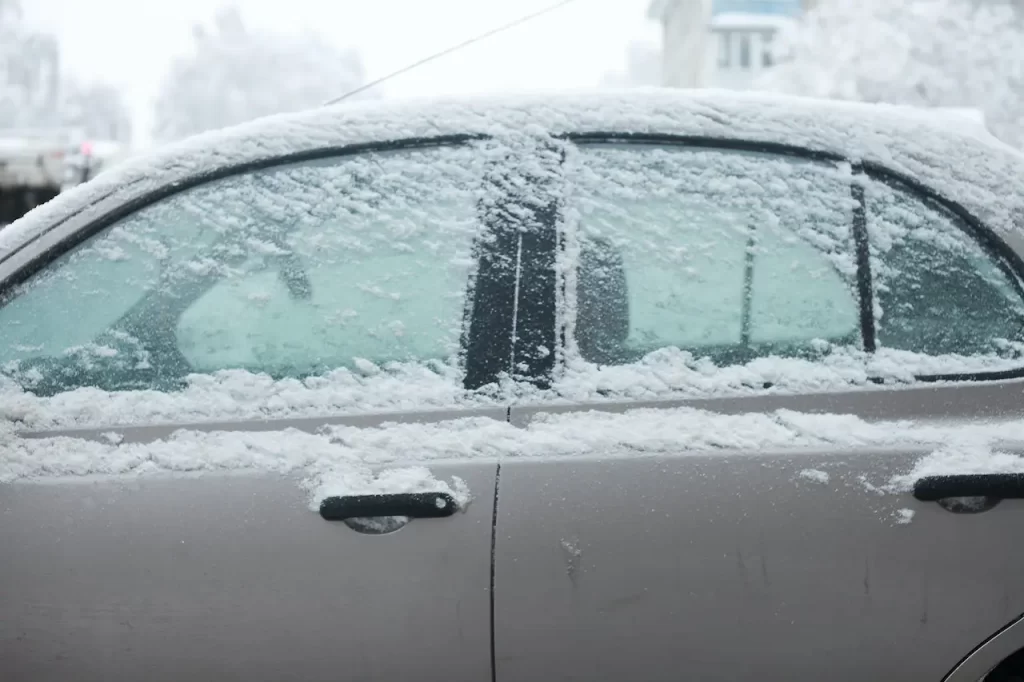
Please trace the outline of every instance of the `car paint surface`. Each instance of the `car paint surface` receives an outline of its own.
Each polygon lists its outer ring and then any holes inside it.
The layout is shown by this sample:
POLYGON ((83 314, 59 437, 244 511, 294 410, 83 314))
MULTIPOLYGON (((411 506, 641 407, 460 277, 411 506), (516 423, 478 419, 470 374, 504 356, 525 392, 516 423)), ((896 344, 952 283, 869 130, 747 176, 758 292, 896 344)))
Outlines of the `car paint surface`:
MULTIPOLYGON (((490 675, 489 608, 492 495, 482 495, 457 515, 443 520, 418 520, 390 535, 366 535, 338 522, 327 522, 309 508, 308 496, 294 477, 237 473, 44 482, 4 487, 0 504, 0 630, 0 669, 5 680, 253 680, 274 680, 334 677, 341 679, 485 679, 490 675)), ((460 475, 473 490, 493 490, 495 464, 481 462, 435 467, 435 473, 460 475)))
MULTIPOLYGON (((508 460, 502 465, 495 552, 497 672, 501 680, 533 680, 551 670, 571 670, 581 678, 611 680, 633 675, 646 680, 753 680, 758 678, 903 681, 942 680, 972 649, 1024 613, 1024 548, 1014 540, 1024 516, 1024 502, 1009 499, 980 514, 956 514, 905 493, 882 492, 890 477, 909 470, 930 449, 911 446, 887 448, 837 446, 833 449, 689 451, 681 447, 677 455, 562 458, 556 461, 508 460), (807 470, 827 472, 827 481, 800 475, 807 470)), ((804 402, 806 412, 853 414, 872 422, 927 417, 966 425, 983 418, 1021 419, 1024 381, 973 386, 966 401, 956 386, 784 398, 708 401, 700 405, 724 413, 744 413, 755 405, 766 412, 804 402)), ((513 421, 527 424, 546 410, 513 410, 513 421)))

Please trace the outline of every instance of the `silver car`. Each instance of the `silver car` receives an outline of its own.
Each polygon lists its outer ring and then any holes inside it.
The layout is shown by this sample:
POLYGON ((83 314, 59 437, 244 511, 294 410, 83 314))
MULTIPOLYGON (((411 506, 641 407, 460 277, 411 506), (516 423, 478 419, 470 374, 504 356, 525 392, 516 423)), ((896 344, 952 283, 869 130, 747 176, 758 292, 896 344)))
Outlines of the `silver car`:
POLYGON ((907 110, 725 93, 639 92, 344 106, 276 117, 201 136, 126 163, 36 209, 0 233, 0 673, 3 681, 464 680, 955 682, 1020 679, 1024 643, 1024 293, 1024 158, 978 129, 907 110))

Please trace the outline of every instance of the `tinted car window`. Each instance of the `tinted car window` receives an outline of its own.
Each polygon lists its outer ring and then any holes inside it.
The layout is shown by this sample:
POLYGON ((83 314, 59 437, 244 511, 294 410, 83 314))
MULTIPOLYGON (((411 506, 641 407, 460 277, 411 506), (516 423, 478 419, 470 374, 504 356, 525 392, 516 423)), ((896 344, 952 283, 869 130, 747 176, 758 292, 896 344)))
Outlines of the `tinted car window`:
POLYGON ((674 347, 727 364, 765 355, 802 355, 817 347, 817 339, 845 345, 860 343, 859 312, 850 235, 854 205, 848 168, 786 156, 736 151, 631 144, 582 146, 567 163, 571 186, 569 229, 581 256, 576 285, 577 311, 575 338, 582 359, 597 363, 627 363, 659 348, 674 347))
POLYGON ((51 392, 81 385, 97 385, 110 389, 159 387, 190 372, 243 369, 279 377, 299 377, 328 370, 394 362, 456 363, 480 223, 477 213, 481 172, 475 151, 469 146, 361 154, 244 173, 187 190, 136 212, 59 258, 15 291, 0 311, 0 362, 27 386, 51 392))
POLYGON ((867 213, 875 294, 875 311, 878 346, 933 355, 955 354, 966 355, 990 354, 998 349, 999 341, 1019 341, 1024 323, 1024 311, 1016 279, 995 255, 987 253, 971 235, 962 219, 940 204, 915 194, 898 184, 874 181, 867 188, 867 213))

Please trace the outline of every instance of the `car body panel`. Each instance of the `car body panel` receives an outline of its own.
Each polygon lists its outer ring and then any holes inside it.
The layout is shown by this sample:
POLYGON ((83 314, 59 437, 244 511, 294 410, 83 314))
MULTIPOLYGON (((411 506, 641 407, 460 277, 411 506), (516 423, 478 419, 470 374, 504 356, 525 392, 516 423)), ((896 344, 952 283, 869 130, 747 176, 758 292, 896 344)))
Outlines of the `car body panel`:
POLYGON ((461 476, 475 497, 463 511, 445 519, 419 519, 388 535, 364 535, 340 522, 327 522, 309 507, 309 495, 296 477, 241 472, 66 479, 6 485, 0 491, 0 601, 0 653, 4 680, 47 681, 171 680, 396 679, 486 679, 490 676, 489 619, 491 525, 495 468, 494 463, 436 465, 435 476, 461 476))
MULTIPOLYGON (((507 460, 502 465, 495 553, 495 625, 497 677, 505 682, 561 676, 566 679, 615 680, 628 676, 651 680, 818 680, 941 681, 970 651, 1024 613, 1024 552, 1016 538, 1024 522, 1024 501, 1006 499, 985 513, 957 514, 885 486, 935 448, 913 445, 852 447, 838 435, 835 448, 709 450, 704 447, 646 456, 613 448, 581 458, 507 460), (827 472, 824 481, 801 472, 827 472)), ((794 402, 811 401, 809 412, 857 415, 870 424, 932 415, 951 431, 1000 412, 1009 424, 1020 419, 1024 381, 971 385, 966 400, 957 384, 900 390, 877 389, 844 395, 707 400, 698 406, 724 415, 795 408, 794 402)), ((512 422, 524 427, 549 409, 513 407, 512 422)), ((637 405, 587 406, 590 410, 622 413, 637 405)), ((556 408, 563 417, 581 406, 556 408)))

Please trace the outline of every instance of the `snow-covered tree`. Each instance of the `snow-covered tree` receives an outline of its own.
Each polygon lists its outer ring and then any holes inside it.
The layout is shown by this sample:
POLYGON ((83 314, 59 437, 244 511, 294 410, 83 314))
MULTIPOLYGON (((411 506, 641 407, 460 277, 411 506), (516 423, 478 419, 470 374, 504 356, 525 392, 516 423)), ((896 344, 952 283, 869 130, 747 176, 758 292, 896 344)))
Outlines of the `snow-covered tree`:
POLYGON ((21 23, 20 7, 17 0, 0 0, 0 126, 40 126, 54 123, 59 92, 59 49, 56 39, 51 36, 30 31, 21 23))
POLYGON ((132 117, 121 91, 110 85, 99 83, 84 85, 70 80, 63 85, 60 115, 62 124, 89 138, 129 143, 132 137, 132 117))
POLYGON ((662 59, 661 50, 655 45, 645 42, 635 41, 629 45, 626 56, 626 68, 624 72, 614 72, 606 74, 602 81, 602 85, 610 87, 643 86, 656 86, 661 84, 661 67, 662 59))
POLYGON ((1019 0, 822 0, 790 30, 778 36, 778 66, 765 74, 758 87, 776 91, 820 97, 932 107, 972 107, 984 111, 989 129, 1008 143, 1024 147, 1024 27, 1019 0))
POLYGON ((154 119, 154 138, 164 141, 234 124, 260 116, 317 106, 360 85, 364 77, 361 63, 356 52, 337 49, 314 35, 285 36, 253 31, 246 26, 237 8, 229 7, 218 12, 212 31, 197 25, 194 29, 194 49, 192 54, 175 61, 166 78, 156 104, 154 119))

